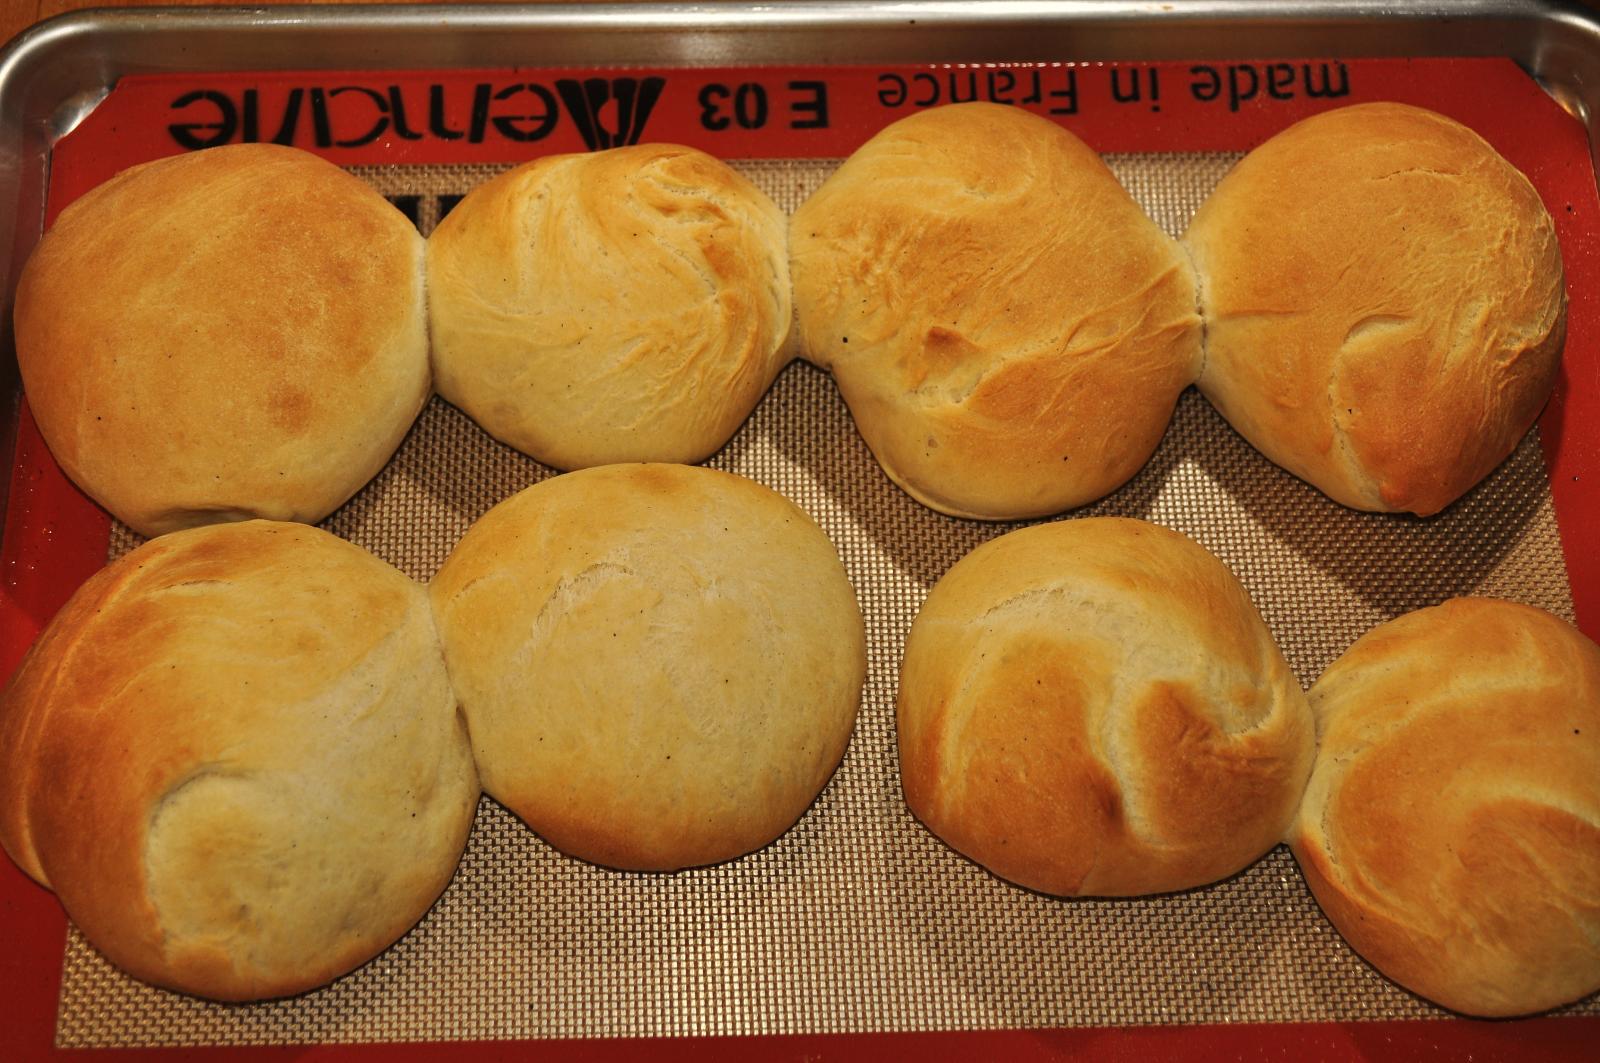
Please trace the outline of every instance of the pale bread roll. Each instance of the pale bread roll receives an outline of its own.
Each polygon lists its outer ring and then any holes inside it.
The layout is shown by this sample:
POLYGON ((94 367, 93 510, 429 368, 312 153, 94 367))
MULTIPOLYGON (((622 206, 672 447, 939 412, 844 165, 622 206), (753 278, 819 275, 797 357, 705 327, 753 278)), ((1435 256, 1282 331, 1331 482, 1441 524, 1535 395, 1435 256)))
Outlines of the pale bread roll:
POLYGON ((1565 329, 1564 271, 1552 221, 1532 184, 1473 132, 1444 116, 1402 104, 1374 103, 1338 109, 1301 121, 1252 151, 1226 176, 1196 215, 1184 238, 1199 271, 1207 334, 1201 390, 1238 431, 1267 457, 1344 505, 1363 510, 1437 513, 1503 461, 1534 421, 1556 381, 1565 329))
POLYGON ((1056 895, 1136 895, 1186 889, 1215 881, 1245 868, 1280 840, 1294 815, 1313 757, 1313 724, 1305 698, 1246 593, 1222 562, 1179 533, 1130 518, 1086 518, 1031 527, 996 538, 963 558, 934 586, 911 629, 900 676, 898 731, 902 784, 911 812, 951 847, 1014 883, 1056 895))
POLYGON ((1309 693, 1319 732, 1319 755, 1289 842, 1320 906, 1358 953, 1401 986, 1453 1010, 1480 1016, 1513 1016, 1551 1008, 1600 990, 1600 648, 1568 624, 1534 607, 1486 599, 1459 599, 1397 618, 1364 635, 1320 677, 1309 693))
POLYGON ((111 513, 147 537, 202 523, 256 517, 313 522, 329 514, 372 478, 392 455, 430 393, 422 239, 410 222, 367 184, 309 153, 269 144, 242 144, 163 159, 125 171, 68 206, 34 251, 19 281, 15 320, 18 360, 30 406, 51 452, 70 478, 111 513))
POLYGON ((1192 268, 1178 246, 1148 219, 1094 152, 1066 130, 1017 108, 975 102, 933 109, 897 121, 867 142, 796 212, 791 224, 792 270, 803 354, 831 370, 865 440, 890 478, 920 502, 947 514, 985 518, 1015 518, 1051 514, 1095 500, 1120 486, 1147 461, 1166 430, 1178 396, 1200 372, 1200 329, 1192 268))
POLYGON ((588 154, 547 157, 506 172, 472 190, 442 221, 428 242, 434 364, 438 391, 495 437, 544 463, 566 470, 623 461, 697 462, 724 446, 792 356, 786 343, 792 318, 783 215, 771 200, 726 164, 696 150, 672 145, 641 145, 588 154))
POLYGON ((450 879, 464 846, 480 791, 423 588, 351 544, 309 526, 256 521, 188 530, 153 540, 89 579, 48 626, 0 699, 0 841, 24 871, 56 892, 70 917, 109 960, 145 982, 209 998, 245 1001, 309 990, 369 960, 419 920, 450 879))
POLYGON ((710 469, 668 465, 621 465, 581 471, 535 485, 497 506, 474 524, 440 570, 431 588, 449 667, 467 717, 484 789, 557 848, 590 862, 628 869, 667 870, 725 861, 763 846, 788 829, 810 805, 839 763, 853 727, 865 673, 864 629, 850 584, 827 536, 795 505, 755 482, 710 469))

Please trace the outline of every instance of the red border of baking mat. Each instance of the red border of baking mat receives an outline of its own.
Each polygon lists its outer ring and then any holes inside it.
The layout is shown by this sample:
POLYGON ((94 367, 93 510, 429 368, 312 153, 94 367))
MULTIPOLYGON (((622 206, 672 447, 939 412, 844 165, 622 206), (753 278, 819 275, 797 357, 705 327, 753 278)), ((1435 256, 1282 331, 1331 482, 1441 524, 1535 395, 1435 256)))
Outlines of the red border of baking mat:
MULTIPOLYGON (((1585 129, 1511 62, 1500 58, 1229 63, 947 64, 923 66, 441 71, 162 75, 127 78, 53 151, 49 215, 128 165, 212 144, 257 139, 293 143, 344 165, 507 162, 644 140, 682 142, 728 158, 812 158, 845 156, 878 128, 921 107, 976 98, 1012 103, 1056 119, 1101 152, 1245 151, 1303 116, 1350 103, 1387 98, 1426 106, 1466 122, 1531 178, 1555 220, 1564 256, 1570 300, 1564 374, 1540 426, 1580 628, 1600 638, 1600 551, 1592 543, 1600 509, 1600 207, 1585 129)), ((1323 1058, 1572 1058, 1600 1047, 1600 1017, 1547 1017, 1505 1022, 1468 1020, 1064 1029, 537 1043, 543 1051, 585 1059, 621 1059, 645 1049, 656 1059, 775 1057, 1059 1058, 1083 1054, 1112 1058, 1278 1059, 1323 1058)), ((109 519, 62 477, 23 403, 0 559, 0 675, 9 675, 42 626, 107 555, 109 519)), ((7 861, 0 863, 0 1044, 16 1059, 66 1053, 52 1048, 66 926, 60 905, 7 861)), ((142 1055, 211 1059, 220 1051, 249 1058, 460 1058, 468 1044, 130 1050, 142 1055)), ((465 1053, 477 1058, 527 1054, 528 1046, 474 1041, 465 1053)))

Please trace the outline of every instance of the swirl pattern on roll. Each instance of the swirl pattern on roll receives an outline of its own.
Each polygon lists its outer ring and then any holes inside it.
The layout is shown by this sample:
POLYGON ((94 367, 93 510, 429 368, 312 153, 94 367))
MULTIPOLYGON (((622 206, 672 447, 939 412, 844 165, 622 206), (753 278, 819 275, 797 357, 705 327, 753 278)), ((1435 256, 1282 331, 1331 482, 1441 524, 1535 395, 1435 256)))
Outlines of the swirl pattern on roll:
POLYGON ((1534 607, 1487 599, 1457 599, 1392 620, 1363 636, 1325 672, 1309 692, 1321 741, 1317 762, 1291 837, 1292 848, 1320 905, 1357 952, 1400 985, 1456 1011, 1485 1016, 1511 1016, 1550 1008, 1600 989, 1600 649, 1568 624, 1534 607))
POLYGON ((1236 873, 1278 843, 1292 818, 1313 758, 1313 727, 1304 696, 1244 589, 1220 561, 1183 535, 1144 521, 1085 517, 1032 527, 990 541, 961 560, 935 586, 911 629, 901 674, 897 716, 902 780, 910 810, 947 843, 1004 878, 1043 892, 1064 895, 1133 895, 1193 888, 1236 873))

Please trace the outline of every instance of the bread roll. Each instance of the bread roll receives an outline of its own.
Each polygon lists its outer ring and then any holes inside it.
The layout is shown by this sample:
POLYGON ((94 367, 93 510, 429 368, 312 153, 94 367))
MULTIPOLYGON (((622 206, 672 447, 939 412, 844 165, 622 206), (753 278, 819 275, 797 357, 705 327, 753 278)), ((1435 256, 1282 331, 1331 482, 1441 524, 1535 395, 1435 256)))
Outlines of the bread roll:
POLYGON ((1207 353, 1200 388, 1237 430, 1267 457, 1344 505, 1365 510, 1437 513, 1474 485, 1509 454, 1543 408, 1558 372, 1565 327, 1565 298, 1561 256, 1551 220, 1531 183, 1472 131, 1443 116, 1405 105, 1378 102, 1331 111, 1297 123, 1253 151, 1227 175, 1196 215, 1185 237, 1200 273, 1207 353))
POLYGON ((831 370, 864 438, 890 478, 921 503, 957 517, 1016 518, 1054 513, 1095 500, 1121 485, 1147 461, 1164 433, 1179 394, 1200 372, 1200 328, 1192 269, 1179 247, 1147 218, 1092 150, 1052 122, 1012 107, 975 102, 933 109, 899 120, 866 143, 797 211, 790 228, 800 336, 806 356, 831 370))
POLYGON ((1458 599, 1387 622, 1361 638, 1324 673, 1309 693, 1321 742, 1316 764, 1290 840, 1292 849, 1320 905, 1355 950, 1400 985, 1457 1012, 1494 1017, 1526 1014, 1566 1003, 1600 989, 1600 648, 1570 626, 1541 610, 1500 600, 1458 599))
POLYGON ((691 148, 643 144, 596 153, 546 157, 500 175, 470 192, 433 231, 428 248, 437 390, 499 440, 561 470, 630 461, 694 462, 706 458, 726 443, 791 357, 786 342, 792 318, 783 215, 767 197, 727 165, 691 148))
POLYGON ((909 632, 897 706, 900 768, 907 803, 916 816, 951 847, 1014 883, 1056 895, 1138 895, 1197 887, 1240 871, 1280 841, 1292 818, 1313 757, 1313 726, 1306 700, 1246 593, 1221 562, 1179 533, 1129 518, 1087 518, 1031 527, 996 538, 962 559, 935 585, 909 632))
POLYGON ((727 860, 766 845, 793 824, 817 796, 840 760, 853 727, 864 676, 864 629, 851 587, 829 540, 803 512, 774 492, 749 480, 709 469, 667 465, 625 465, 586 470, 541 483, 500 504, 474 524, 440 570, 431 588, 449 667, 465 712, 485 790, 556 847, 583 860, 625 869, 668 870, 727 860))
POLYGON ((462 851, 479 794, 466 735, 451 692, 424 590, 355 546, 308 526, 256 521, 190 530, 155 539, 89 579, 48 626, 0 699, 0 842, 27 873, 56 892, 69 915, 101 952, 132 975, 160 986, 224 1001, 275 997, 311 989, 363 963, 393 942, 420 918, 449 881, 462 851))
POLYGON ((421 238, 409 221, 367 184, 310 154, 277 145, 243 143, 170 158, 129 169, 67 207, 36 248, 19 281, 15 320, 18 359, 28 400, 46 442, 68 476, 109 511, 145 536, 210 522, 258 517, 313 522, 333 511, 377 473, 397 447, 430 393, 421 238))

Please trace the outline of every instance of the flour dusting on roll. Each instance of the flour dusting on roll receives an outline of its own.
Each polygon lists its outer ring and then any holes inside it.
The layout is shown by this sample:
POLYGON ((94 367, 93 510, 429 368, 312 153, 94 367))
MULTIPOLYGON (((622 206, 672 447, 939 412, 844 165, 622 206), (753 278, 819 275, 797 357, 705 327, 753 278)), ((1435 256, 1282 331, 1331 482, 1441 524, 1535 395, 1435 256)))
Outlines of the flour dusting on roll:
POLYGON ((1468 490, 1508 456, 1543 408, 1559 371, 1566 307, 1561 254, 1551 218, 1531 183, 1474 132, 1444 116, 1406 105, 1376 102, 1335 110, 1301 121, 1254 150, 1227 175, 1197 213, 1185 237, 1199 271, 1207 331, 1201 390, 1239 432, 1268 458, 1348 507, 1435 514, 1468 490))
POLYGON ((783 216, 771 200, 725 163, 692 149, 669 145, 641 145, 588 154, 547 157, 506 172, 472 190, 439 225, 428 241, 434 364, 438 391, 496 438, 551 466, 572 469, 617 462, 696 462, 726 444, 790 358, 787 341, 792 315, 783 216))
POLYGON ((48 626, 0 699, 0 842, 26 872, 55 891, 72 920, 108 959, 140 979, 191 994, 230 1001, 276 997, 312 989, 373 958, 416 923, 448 883, 463 849, 480 791, 424 589, 359 548, 310 526, 253 521, 187 530, 153 540, 89 579, 48 626))
POLYGON ((1533 607, 1491 599, 1457 599, 1389 621, 1362 637, 1321 676, 1310 692, 1321 747, 1290 844, 1321 907, 1356 951, 1398 984, 1450 1009, 1498 1018, 1545 1010, 1600 990, 1600 648, 1564 621, 1533 607))
POLYGON ((791 255, 804 355, 831 370, 863 436, 887 474, 914 498, 946 514, 998 519, 1048 515, 1095 500, 1120 486, 1148 460, 1166 430, 1178 396, 1200 372, 1200 333, 1193 272, 1179 246, 1151 222, 1090 147, 1048 120, 1009 106, 975 103, 932 109, 898 121, 867 142, 796 212, 791 224, 791 255))
POLYGON ((393 455, 430 391, 422 239, 410 221, 366 183, 309 153, 269 144, 241 144, 163 159, 129 169, 70 204, 44 236, 20 277, 16 307, 17 356, 29 404, 49 449, 68 476, 106 509, 145 536, 216 521, 255 518, 318 522, 369 481, 393 455))
POLYGON ((898 728, 901 775, 907 803, 919 819, 952 847, 1007 880, 1057 895, 1137 895, 1198 887, 1240 871, 1282 839, 1301 796, 1313 756, 1313 726, 1306 700, 1247 594, 1221 562, 1183 535, 1139 520, 1087 517, 1032 527, 991 540, 958 562, 931 591, 909 634, 900 678, 898 728))
POLYGON ((804 512, 770 489, 738 476, 703 468, 647 463, 583 470, 537 484, 495 507, 473 525, 440 570, 431 588, 451 674, 466 714, 485 790, 561 851, 595 863, 629 869, 670 870, 725 861, 762 847, 796 823, 839 764, 853 727, 865 674, 865 633, 855 597, 831 542, 804 512))

